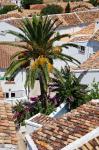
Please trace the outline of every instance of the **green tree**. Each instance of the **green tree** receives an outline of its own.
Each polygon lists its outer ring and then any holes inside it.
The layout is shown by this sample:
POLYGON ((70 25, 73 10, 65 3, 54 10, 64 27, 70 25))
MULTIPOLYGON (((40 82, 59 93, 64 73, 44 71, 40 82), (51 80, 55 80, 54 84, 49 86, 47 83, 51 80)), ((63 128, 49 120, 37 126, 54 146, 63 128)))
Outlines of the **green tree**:
POLYGON ((89 0, 89 4, 90 2, 93 6, 97 7, 95 6, 99 6, 99 1, 97 0, 89 0))
POLYGON ((41 14, 45 15, 54 14, 59 14, 63 12, 63 8, 62 7, 58 5, 52 4, 53 5, 48 5, 44 8, 41 10, 41 14))
POLYGON ((0 14, 5 14, 10 11, 18 9, 19 8, 15 5, 6 5, 1 8, 0 9, 0 14))
POLYGON ((30 7, 30 5, 35 4, 42 4, 43 2, 43 0, 21 0, 22 7, 26 9, 29 9, 30 7))
POLYGON ((52 80, 50 85, 50 89, 51 91, 56 93, 56 97, 62 102, 65 101, 68 105, 69 109, 72 109, 77 107, 86 102, 85 99, 86 101, 85 97, 87 93, 87 85, 81 84, 80 82, 86 72, 83 72, 78 78, 72 73, 70 71, 69 67, 65 67, 65 68, 64 70, 62 67, 61 72, 57 71, 57 69, 54 73, 54 77, 52 77, 52 80))
POLYGON ((65 9, 66 14, 67 13, 70 13, 71 11, 70 4, 69 1, 65 9))
POLYGON ((11 63, 6 72, 5 76, 11 78, 12 78, 19 72, 24 68, 26 69, 26 81, 25 86, 33 89, 34 87, 35 81, 38 77, 40 83, 41 97, 42 105, 45 109, 46 110, 48 104, 47 96, 47 92, 48 84, 50 77, 50 73, 53 73, 53 69, 54 71, 55 69, 53 65, 53 60, 55 59, 59 59, 66 62, 68 61, 78 64, 78 61, 71 57, 62 53, 62 47, 68 48, 69 46, 78 48, 80 47, 76 45, 71 43, 72 44, 64 44, 61 46, 53 46, 53 44, 54 42, 59 40, 64 37, 69 36, 68 34, 60 35, 56 35, 55 37, 55 32, 57 28, 58 28, 60 24, 58 22, 58 24, 55 28, 54 26, 57 21, 56 19, 53 23, 48 17, 37 16, 33 16, 32 20, 26 19, 23 20, 23 27, 19 29, 23 32, 21 33, 20 33, 12 31, 7 32, 17 37, 26 44, 21 44, 21 42, 18 44, 12 43, 7 43, 5 42, 6 45, 10 45, 22 48, 23 50, 20 51, 15 53, 12 57, 11 59, 11 63))

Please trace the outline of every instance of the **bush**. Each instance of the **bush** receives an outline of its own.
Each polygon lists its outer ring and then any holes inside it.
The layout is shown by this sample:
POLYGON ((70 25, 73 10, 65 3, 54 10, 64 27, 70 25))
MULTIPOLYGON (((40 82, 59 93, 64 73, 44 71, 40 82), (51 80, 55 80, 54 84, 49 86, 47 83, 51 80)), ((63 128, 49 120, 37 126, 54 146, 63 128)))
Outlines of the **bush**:
POLYGON ((89 0, 89 4, 90 2, 93 6, 97 7, 95 6, 99 6, 99 1, 97 0, 89 0))
POLYGON ((2 6, 4 7, 0 8, 0 14, 5 14, 10 11, 18 9, 17 8, 17 6, 15 5, 5 5, 7 6, 2 6))
POLYGON ((54 14, 59 14, 63 12, 63 8, 62 7, 58 5, 52 4, 53 5, 48 5, 44 8, 42 9, 41 14, 45 15, 54 14))
POLYGON ((43 2, 43 0, 21 0, 22 7, 26 9, 29 9, 30 7, 30 5, 35 4, 42 4, 43 2))
POLYGON ((70 4, 69 1, 65 9, 65 13, 70 13, 71 11, 70 4))
POLYGON ((14 112, 14 120, 17 125, 23 125, 25 124, 25 120, 28 119, 38 113, 42 113, 48 115, 53 112, 56 106, 57 106, 56 103, 55 104, 53 98, 48 97, 49 101, 48 102, 48 107, 45 113, 44 107, 43 109, 42 107, 41 100, 40 101, 40 96, 37 97, 31 98, 31 102, 24 102, 20 101, 22 102, 17 102, 15 107, 13 108, 14 112))
POLYGON ((97 99, 99 99, 99 82, 97 82, 96 84, 95 79, 92 84, 90 89, 89 90, 87 97, 88 100, 97 99))
POLYGON ((70 72, 69 68, 65 67, 67 68, 61 70, 61 72, 57 71, 54 73, 54 77, 52 78, 52 82, 49 86, 51 91, 56 93, 57 98, 62 102, 65 101, 68 105, 68 110, 73 109, 79 106, 84 103, 86 103, 86 99, 85 99, 87 92, 87 85, 81 84, 80 82, 82 78, 84 75, 84 73, 82 74, 77 78, 74 74, 70 72))

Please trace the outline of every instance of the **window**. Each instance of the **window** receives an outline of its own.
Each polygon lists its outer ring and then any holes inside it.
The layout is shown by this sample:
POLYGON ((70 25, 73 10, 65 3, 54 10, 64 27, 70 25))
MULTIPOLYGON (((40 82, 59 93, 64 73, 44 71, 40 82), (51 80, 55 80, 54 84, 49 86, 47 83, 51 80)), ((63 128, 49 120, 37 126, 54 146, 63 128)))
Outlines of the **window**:
POLYGON ((15 97, 15 93, 11 93, 11 97, 15 97))
POLYGON ((80 49, 79 50, 80 55, 81 54, 85 54, 85 47, 83 46, 82 45, 80 49))
POLYGON ((9 98, 9 93, 5 93, 5 97, 8 98, 9 98))

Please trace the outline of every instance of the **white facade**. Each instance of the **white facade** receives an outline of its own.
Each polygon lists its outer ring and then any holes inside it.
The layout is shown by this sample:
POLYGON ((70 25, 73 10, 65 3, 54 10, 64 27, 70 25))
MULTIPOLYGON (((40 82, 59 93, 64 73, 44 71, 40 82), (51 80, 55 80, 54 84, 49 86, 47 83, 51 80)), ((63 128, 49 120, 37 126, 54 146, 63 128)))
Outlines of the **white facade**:
MULTIPOLYGON (((64 53, 73 57, 79 61, 81 62, 79 63, 81 63, 88 59, 90 55, 98 50, 99 50, 99 43, 93 42, 89 42, 85 41, 87 42, 77 42, 75 43, 81 45, 85 46, 85 52, 83 53, 80 52, 80 50, 75 48, 71 47, 68 49, 63 48, 65 49, 63 49, 63 53, 64 53)), ((9 95, 11 95, 11 91, 16 91, 17 95, 16 97, 21 98, 22 95, 24 97, 26 95, 24 86, 25 79, 22 74, 22 72, 21 72, 16 76, 15 80, 15 84, 8 85, 4 83, 6 82, 5 81, 1 81, 2 83, 3 88, 5 93, 9 92, 9 95), (23 94, 24 92, 25 94, 23 94), (10 89, 12 90, 9 90, 10 89), (21 96, 18 96, 19 95, 21 96)), ((17 28, 12 25, 9 24, 5 22, 0 22, 0 41, 9 41, 14 42, 20 40, 18 39, 14 36, 10 34, 6 34, 6 31, 10 30, 15 31, 20 33, 21 31, 17 28)), ((83 24, 84 25, 71 26, 67 28, 68 27, 61 28, 56 31, 57 32, 59 32, 59 34, 64 34, 66 33, 71 34, 76 32, 79 31, 86 26, 88 26, 83 24)), ((34 90, 32 92, 31 90, 30 96, 35 96, 40 94, 39 85, 38 81, 35 83, 37 83, 34 90)), ((65 66, 65 63, 58 60, 55 60, 54 62, 55 68, 56 66, 59 70, 60 68, 65 66)), ((60 41, 58 41, 54 44, 56 45, 60 45, 66 43, 64 40, 64 42, 60 41)), ((1 67, 0 73, 1 75, 5 73, 3 71, 2 73, 2 68, 1 67)), ((69 64, 72 65, 73 67, 73 64, 69 64)), ((11 96, 10 97, 11 99, 11 96)))
MULTIPOLYGON (((92 83, 95 79, 96 84, 98 81, 99 83, 99 69, 90 69, 92 70, 88 70, 88 71, 84 76, 81 81, 81 83, 89 85, 90 88, 92 83)), ((83 70, 75 70, 74 72, 77 77, 81 74, 81 72, 85 71, 83 70)))
MULTIPOLYGON (((26 89, 24 87, 26 75, 25 76, 25 71, 22 71, 18 73, 15 78, 14 81, 8 82, 10 81, 5 80, 1 80, 0 83, 2 87, 4 94, 5 92, 6 99, 8 102, 12 102, 14 99, 14 101, 19 100, 27 100, 26 89)), ((0 78, 4 76, 5 72, 5 70, 4 69, 0 69, 0 78)))
POLYGON ((0 41, 9 41, 14 42, 19 40, 15 37, 17 36, 12 35, 7 33, 7 31, 12 30, 10 31, 20 32, 18 33, 22 32, 17 28, 5 22, 0 22, 0 41))
POLYGON ((11 0, 11 2, 17 4, 15 5, 21 6, 21 0, 11 0))

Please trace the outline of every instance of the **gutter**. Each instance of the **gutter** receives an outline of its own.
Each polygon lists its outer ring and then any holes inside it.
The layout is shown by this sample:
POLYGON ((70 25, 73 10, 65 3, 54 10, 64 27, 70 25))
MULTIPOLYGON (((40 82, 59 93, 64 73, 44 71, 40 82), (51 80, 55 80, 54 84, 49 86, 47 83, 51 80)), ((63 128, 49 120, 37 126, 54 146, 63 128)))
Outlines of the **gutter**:
POLYGON ((30 150, 38 150, 37 146, 36 145, 30 135, 26 134, 28 135, 25 135, 26 140, 28 145, 28 150, 32 149, 30 150), (29 148, 30 148, 30 149, 29 149, 29 148))
POLYGON ((81 147, 88 142, 93 139, 99 136, 99 127, 97 127, 97 128, 93 130, 84 136, 79 139, 78 139, 75 141, 71 143, 65 147, 60 150, 73 150, 77 149, 81 147))

